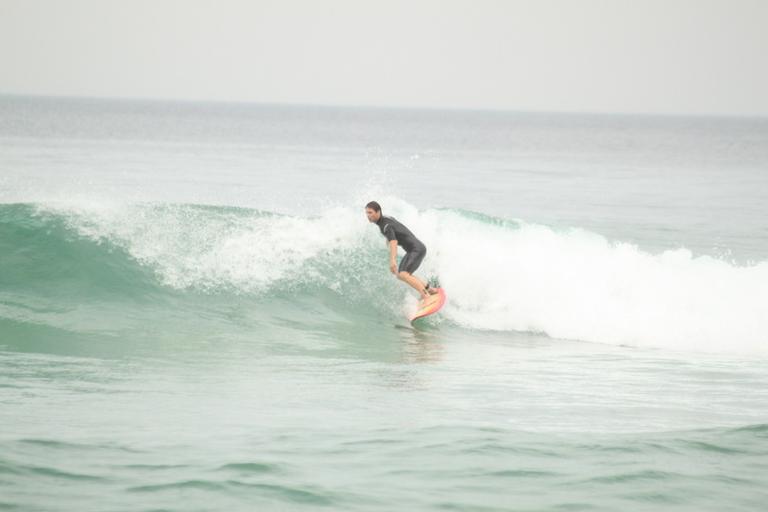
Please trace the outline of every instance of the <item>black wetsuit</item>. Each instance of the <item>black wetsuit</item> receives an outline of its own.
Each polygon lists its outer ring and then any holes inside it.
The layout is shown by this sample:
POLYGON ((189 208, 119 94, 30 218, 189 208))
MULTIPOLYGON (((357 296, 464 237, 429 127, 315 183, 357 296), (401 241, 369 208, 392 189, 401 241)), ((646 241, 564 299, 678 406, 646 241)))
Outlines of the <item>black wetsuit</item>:
POLYGON ((416 238, 410 230, 394 218, 382 216, 376 223, 379 227, 382 234, 386 237, 388 242, 394 240, 407 252, 401 261, 398 268, 399 272, 407 272, 411 274, 419 267, 426 254, 426 247, 421 241, 416 238))

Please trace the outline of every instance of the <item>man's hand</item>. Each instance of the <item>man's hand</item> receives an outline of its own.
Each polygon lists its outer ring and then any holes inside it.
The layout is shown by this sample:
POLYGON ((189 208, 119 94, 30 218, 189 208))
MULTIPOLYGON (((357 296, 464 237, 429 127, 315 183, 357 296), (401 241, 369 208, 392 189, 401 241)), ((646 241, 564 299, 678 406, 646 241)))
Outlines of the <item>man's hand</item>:
POLYGON ((397 265, 395 260, 390 260, 390 264, 389 267, 392 274, 397 274, 397 265))

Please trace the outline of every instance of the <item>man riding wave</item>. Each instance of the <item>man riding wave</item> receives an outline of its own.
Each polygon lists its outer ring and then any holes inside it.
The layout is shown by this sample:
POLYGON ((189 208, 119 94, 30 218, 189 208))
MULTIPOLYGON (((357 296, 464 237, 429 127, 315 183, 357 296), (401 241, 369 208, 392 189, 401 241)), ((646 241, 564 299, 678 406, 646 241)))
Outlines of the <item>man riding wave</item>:
POLYGON ((382 234, 386 237, 390 256, 390 271, 417 291, 423 299, 427 299, 432 294, 437 293, 435 288, 413 275, 426 255, 427 250, 425 245, 413 235, 407 227, 392 217, 383 216, 380 205, 375 201, 371 201, 366 205, 365 209, 368 220, 378 226, 382 234), (398 244, 407 252, 398 266, 396 260, 398 244))

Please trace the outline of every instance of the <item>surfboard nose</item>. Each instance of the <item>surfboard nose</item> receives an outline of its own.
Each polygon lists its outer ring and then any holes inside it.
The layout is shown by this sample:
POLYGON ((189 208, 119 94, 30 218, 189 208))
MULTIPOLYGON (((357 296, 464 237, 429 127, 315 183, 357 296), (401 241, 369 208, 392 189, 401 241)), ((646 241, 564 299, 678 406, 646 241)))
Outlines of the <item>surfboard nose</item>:
POLYGON ((421 301, 416 311, 410 320, 412 322, 420 318, 422 318, 438 312, 442 308, 446 301, 447 297, 445 292, 442 288, 438 288, 437 293, 421 301))

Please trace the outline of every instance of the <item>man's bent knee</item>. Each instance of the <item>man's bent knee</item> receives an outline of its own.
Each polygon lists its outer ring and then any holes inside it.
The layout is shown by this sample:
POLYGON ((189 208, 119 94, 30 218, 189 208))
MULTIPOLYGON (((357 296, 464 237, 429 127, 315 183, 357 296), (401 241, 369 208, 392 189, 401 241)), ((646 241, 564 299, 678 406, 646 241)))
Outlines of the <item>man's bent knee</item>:
POLYGON ((405 280, 411 276, 412 275, 408 272, 404 271, 400 271, 397 275, 398 279, 403 280, 405 280))

